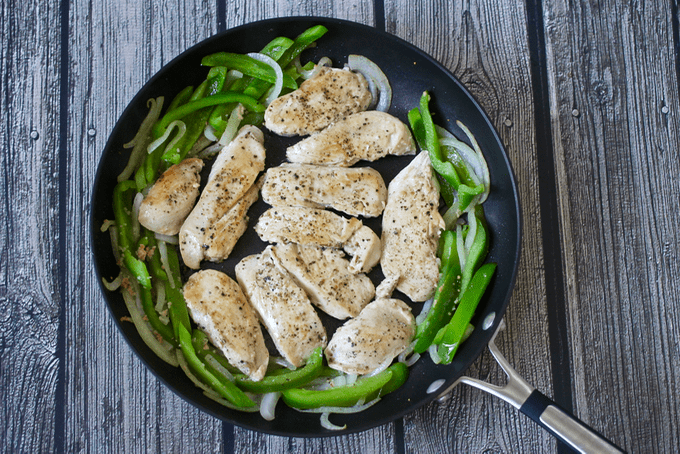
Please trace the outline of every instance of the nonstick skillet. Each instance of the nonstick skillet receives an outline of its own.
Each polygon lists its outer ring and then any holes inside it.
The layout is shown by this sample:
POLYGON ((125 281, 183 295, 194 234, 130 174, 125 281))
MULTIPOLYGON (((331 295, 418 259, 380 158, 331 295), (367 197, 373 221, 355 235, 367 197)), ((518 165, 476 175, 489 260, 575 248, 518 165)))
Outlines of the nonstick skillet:
MULTIPOLYGON (((244 53, 257 51, 276 36, 294 37, 313 25, 325 25, 329 30, 316 46, 302 54, 302 62, 330 56, 335 67, 345 65, 349 54, 364 55, 379 65, 390 81, 394 95, 390 113, 407 123, 407 112, 418 105, 421 94, 426 90, 432 94, 431 106, 435 122, 462 138, 466 136, 454 125, 458 119, 471 130, 483 151, 490 170, 491 192, 484 206, 491 234, 491 244, 487 261, 498 263, 496 274, 472 321, 476 328, 449 366, 434 365, 426 354, 411 368, 408 380, 399 390, 384 397, 379 403, 357 415, 332 415, 333 423, 348 426, 342 433, 321 428, 318 415, 300 413, 279 402, 274 421, 266 421, 257 413, 243 413, 226 408, 206 397, 182 372, 159 359, 144 343, 132 324, 120 321, 127 313, 121 294, 102 289, 111 314, 128 343, 150 370, 174 392, 195 406, 225 421, 254 430, 277 435, 304 437, 330 436, 361 431, 392 421, 428 403, 461 380, 479 387, 485 386, 462 376, 464 372, 490 342, 500 324, 514 286, 520 255, 521 223, 519 198, 511 165, 498 135, 487 116, 474 98, 448 70, 420 50, 398 38, 364 25, 336 19, 306 17, 268 20, 240 26, 212 37, 192 47, 173 60, 149 80, 129 104, 113 130, 100 160, 93 193, 91 217, 91 239, 97 276, 112 279, 119 271, 112 253, 109 234, 100 231, 104 219, 112 219, 112 194, 117 176, 125 166, 129 152, 123 147, 134 135, 148 111, 146 103, 149 98, 164 96, 169 100, 187 85, 196 85, 205 79, 208 69, 200 66, 202 56, 221 51, 244 53), (436 392, 426 392, 432 383, 444 379, 436 392)), ((227 261, 218 264, 206 263, 201 268, 217 268, 234 277, 234 266, 242 257, 262 251, 266 247, 251 228, 267 206, 259 200, 249 211, 250 225, 227 261)), ((276 166, 285 160, 285 148, 296 140, 278 137, 265 131, 266 167, 276 166)), ((526 385, 518 397, 519 407, 527 400, 524 410, 545 427, 540 417, 546 407, 554 406, 526 385)), ((387 184, 413 157, 388 157, 368 165, 380 171, 387 184)), ((338 322, 321 315, 330 337, 338 322)), ((380 235, 380 220, 363 220, 380 235)), ((377 285, 383 277, 378 268, 369 275, 377 285)), ((412 304, 414 314, 419 314, 422 305, 412 304)), ((410 303, 405 296, 395 292, 394 296, 410 303)), ((184 280, 192 272, 184 268, 184 280)), ((510 400, 503 392, 494 392, 501 397, 510 400)), ((208 173, 204 168, 203 181, 208 173)))

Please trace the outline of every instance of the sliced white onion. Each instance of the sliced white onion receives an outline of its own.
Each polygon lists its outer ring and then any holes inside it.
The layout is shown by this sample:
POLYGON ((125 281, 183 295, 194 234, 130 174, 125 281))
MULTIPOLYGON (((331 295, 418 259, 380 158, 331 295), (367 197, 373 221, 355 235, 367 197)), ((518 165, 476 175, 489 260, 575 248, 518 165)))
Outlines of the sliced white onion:
POLYGON ((216 142, 216 143, 204 149, 199 153, 198 153, 197 157, 201 159, 205 159, 210 158, 219 153, 224 147, 223 145, 218 142, 216 142))
POLYGON ((467 253, 465 247, 463 236, 462 225, 458 224, 456 228, 456 234, 457 249, 461 270, 465 269, 465 266, 467 258, 467 253))
POLYGON ((443 219, 445 223, 445 228, 450 231, 455 225, 462 213, 459 209, 459 205, 457 195, 453 203, 447 210, 443 216, 443 219))
POLYGON ((347 374, 347 385, 350 386, 356 383, 358 376, 355 374, 347 374))
POLYGON ((226 369, 220 362, 211 355, 205 355, 205 361, 230 381, 233 382, 234 378, 231 372, 226 369))
POLYGON ((163 241, 158 241, 158 249, 160 254, 161 262, 163 268, 168 278, 171 288, 175 289, 175 284, 168 258, 167 249, 167 244, 163 241))
POLYGON ((431 383, 426 390, 427 394, 430 394, 435 392, 445 383, 445 379, 438 379, 431 383))
POLYGON ((416 342, 415 340, 408 345, 397 357, 397 361, 400 362, 404 363, 407 356, 411 354, 413 351, 416 342))
POLYGON ((179 244, 178 237, 174 235, 168 235, 157 233, 153 234, 157 240, 165 242, 171 244, 175 245, 179 244))
POLYGON ((476 216, 472 212, 468 212, 468 219, 469 229, 465 241, 465 250, 469 252, 471 248, 475 238, 478 224, 476 216))
POLYGON ((149 112, 143 121, 135 137, 129 142, 123 145, 124 148, 134 147, 131 153, 127 164, 125 168, 117 178, 117 181, 120 182, 128 179, 140 164, 143 158, 144 149, 149 139, 149 134, 154 124, 159 118, 163 103, 165 97, 161 97, 149 99, 146 106, 150 108, 149 112))
POLYGON ((283 72, 279 64, 275 60, 268 56, 260 53, 247 53, 248 56, 264 63, 271 67, 274 71, 276 75, 276 81, 273 89, 266 99, 265 101, 265 105, 268 105, 275 99, 279 96, 283 87, 283 72))
POLYGON ((121 292, 127 308, 134 325, 145 344, 162 360, 175 367, 179 364, 177 358, 174 348, 164 341, 159 341, 153 333, 147 322, 144 319, 143 311, 140 309, 141 305, 140 292, 134 279, 129 279, 137 297, 133 297, 129 292, 125 290, 121 292))
POLYGON ((442 146, 455 149, 457 154, 462 158, 470 172, 470 176, 476 185, 483 182, 483 171, 484 173, 483 165, 480 161, 479 157, 471 147, 455 138, 440 138, 439 141, 442 146))
POLYGON ((160 313, 164 310, 166 303, 166 296, 165 287, 161 282, 156 282, 155 289, 157 297, 155 307, 156 312, 160 313))
POLYGON ((394 358, 386 358, 376 369, 369 373, 363 376, 365 377, 369 377, 374 376, 382 372, 389 367, 392 362, 394 358))
POLYGON ((416 324, 418 325, 422 323, 425 319, 433 303, 434 299, 435 298, 430 298, 424 303, 420 313, 419 314, 416 318, 416 324))
POLYGON ((176 353, 177 362, 186 375, 194 384, 196 386, 202 389, 206 393, 214 393, 214 391, 209 387, 197 378, 191 371, 188 363, 181 350, 179 348, 176 353))
POLYGON ((433 363, 438 365, 441 361, 441 359, 438 354, 438 346, 434 344, 429 346, 428 348, 428 352, 433 363))
POLYGON ((140 206, 144 197, 142 193, 137 193, 133 201, 133 210, 131 218, 131 230, 133 238, 136 240, 139 238, 140 232, 140 226, 138 218, 140 206))
POLYGON ((272 361, 276 364, 287 368, 290 370, 294 370, 298 369, 294 365, 284 358, 280 357, 270 357, 270 361, 272 361))
POLYGON ((281 392, 273 392, 264 394, 260 406, 260 413, 263 418, 268 421, 271 421, 275 419, 275 408, 281 395, 281 392))
POLYGON ((259 411, 259 406, 256 399, 250 399, 255 401, 256 405, 251 407, 239 407, 234 405, 230 402, 223 398, 211 389, 204 390, 204 395, 209 398, 217 402, 226 407, 240 411, 245 412, 253 413, 259 411))
POLYGON ((232 111, 227 122, 224 132, 220 138, 218 143, 223 146, 225 146, 231 142, 236 135, 242 119, 244 114, 245 109, 242 104, 238 104, 232 111))
POLYGON ((305 70, 300 62, 299 54, 293 61, 296 68, 301 77, 306 80, 313 78, 318 74, 323 67, 332 66, 332 62, 330 58, 326 57, 322 57, 317 64, 315 64, 313 68, 309 70, 305 70))
POLYGON ((111 239, 112 249, 114 257, 116 263, 121 263, 121 256, 119 247, 117 227, 112 225, 109 229, 110 239, 111 239))
POLYGON ((366 79, 370 78, 374 81, 378 88, 379 94, 379 100, 376 106, 376 110, 385 112, 388 111, 391 105, 392 97, 392 89, 386 76, 379 66, 364 56, 356 55, 353 54, 348 56, 348 66, 351 70, 359 72, 366 77, 366 79))
POLYGON ((212 125, 208 124, 207 124, 205 128, 203 133, 206 138, 212 142, 216 142, 220 139, 215 134, 216 130, 215 129, 212 125))
POLYGON ((461 339, 461 343, 465 341, 470 337, 474 330, 475 329, 473 325, 472 324, 468 324, 464 333, 461 339))
POLYGON ((479 158, 479 160, 482 166, 482 179, 484 184, 485 190, 481 198, 480 199, 479 203, 483 203, 487 198, 490 191, 490 176, 489 172, 488 165, 484 157, 481 149, 473 134, 471 132, 463 123, 457 120, 457 124, 463 131, 466 134, 479 158))
POLYGON ((107 231, 111 226, 115 226, 116 225, 114 220, 108 220, 108 219, 103 222, 101 227, 100 230, 103 233, 107 231))
POLYGON ((330 414, 329 412, 325 412, 321 414, 320 423, 322 427, 328 430, 343 430, 347 428, 347 425, 339 426, 334 424, 330 422, 329 418, 330 414))
POLYGON ((115 279, 110 282, 108 282, 103 276, 102 278, 102 282, 105 288, 110 291, 114 291, 118 289, 120 286, 122 282, 122 273, 119 273, 119 274, 115 279))
POLYGON ((232 83, 239 79, 243 78, 243 74, 239 71, 232 69, 227 72, 223 89, 224 90, 229 87, 232 83))
POLYGON ((182 137, 186 130, 186 124, 180 120, 175 120, 169 124, 163 135, 151 143, 147 148, 147 153, 150 154, 163 144, 171 134, 174 128, 178 128, 178 133, 168 145, 165 150, 171 149, 182 137))
POLYGON ((328 406, 309 409, 294 409, 299 412, 304 413, 324 413, 347 414, 351 414, 360 412, 365 410, 369 408, 374 405, 382 399, 377 398, 365 403, 360 400, 356 405, 349 407, 334 407, 328 406))
POLYGON ((419 360, 421 355, 419 353, 415 353, 408 358, 406 360, 404 363, 407 367, 411 367, 413 365, 419 360))

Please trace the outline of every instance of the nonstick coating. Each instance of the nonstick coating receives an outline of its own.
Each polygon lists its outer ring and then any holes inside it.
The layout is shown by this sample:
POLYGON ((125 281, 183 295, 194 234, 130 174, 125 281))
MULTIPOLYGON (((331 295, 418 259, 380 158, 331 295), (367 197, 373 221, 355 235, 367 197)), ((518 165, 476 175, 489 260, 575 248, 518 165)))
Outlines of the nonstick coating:
MULTIPOLYGON (((330 29, 316 47, 303 52, 302 63, 328 55, 336 67, 344 65, 349 54, 364 55, 378 64, 390 80, 394 95, 390 112, 407 123, 407 111, 417 106, 422 92, 428 89, 432 96, 431 106, 436 123, 445 127, 462 139, 464 135, 455 125, 456 120, 462 121, 476 137, 488 162, 491 179, 491 193, 484 206, 491 233, 491 247, 487 261, 498 263, 497 271, 489 290, 478 308, 473 324, 477 327, 467 342, 462 345, 452 365, 434 365, 426 354, 410 370, 410 376, 404 386, 372 407, 357 415, 331 415, 332 423, 348 426, 344 432, 329 431, 320 426, 319 415, 300 413, 279 402, 275 421, 266 421, 257 413, 242 413, 225 408, 206 397, 178 368, 171 367, 156 357, 140 338, 132 324, 119 321, 127 314, 121 293, 102 290, 115 322, 132 348, 155 375, 177 394, 199 408, 230 423, 254 430, 284 436, 313 437, 344 434, 365 430, 394 420, 421 407, 436 397, 437 393, 427 394, 426 389, 434 380, 445 379, 444 389, 453 383, 482 352, 501 319, 512 293, 520 254, 520 210, 516 186, 510 163, 502 144, 488 117, 471 95, 449 71, 420 50, 400 39, 370 27, 337 19, 303 17, 268 20, 245 25, 209 38, 186 51, 163 68, 144 86, 127 107, 114 129, 101 157, 93 191, 91 238, 97 277, 114 278, 119 271, 112 254, 109 234, 100 232, 102 221, 113 218, 111 203, 116 177, 125 166, 129 152, 121 146, 131 139, 148 111, 146 103, 149 98, 165 95, 166 105, 183 87, 200 84, 208 70, 200 66, 202 56, 219 51, 256 52, 274 37, 285 36, 293 38, 310 26, 321 24, 330 29), (495 315, 491 326, 482 330, 482 322, 488 315, 495 315)), ((265 247, 252 228, 258 217, 267 207, 261 200, 251 207, 249 228, 228 260, 220 264, 207 264, 203 267, 219 268, 234 278, 233 267, 242 257, 262 251, 265 247)), ((295 140, 276 137, 266 132, 267 167, 277 165, 285 159, 285 147, 295 140)), ((380 171, 387 184, 413 157, 388 157, 370 165, 380 171)), ((380 221, 375 219, 364 222, 380 234, 380 221)), ((323 316, 330 335, 338 323, 323 316)), ((382 276, 378 267, 370 276, 377 284, 382 276)), ((414 314, 418 314, 423 304, 412 304, 414 314)), ((407 298, 397 292, 396 297, 407 298)))

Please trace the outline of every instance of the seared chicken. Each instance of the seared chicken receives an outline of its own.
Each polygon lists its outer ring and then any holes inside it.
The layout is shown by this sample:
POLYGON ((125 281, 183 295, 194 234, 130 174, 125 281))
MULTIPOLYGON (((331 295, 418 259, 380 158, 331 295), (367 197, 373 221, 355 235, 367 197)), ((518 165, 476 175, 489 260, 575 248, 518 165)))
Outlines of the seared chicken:
POLYGON ((348 320, 344 325, 337 329, 325 351, 329 366, 334 369, 350 374, 364 375, 386 366, 398 355, 408 347, 415 333, 415 321, 409 306, 399 299, 377 299, 366 306, 356 318, 348 320))
POLYGON ((279 264, 289 272, 294 279, 307 293, 312 303, 325 312, 333 317, 341 320, 357 316, 363 307, 371 301, 375 294, 375 288, 370 279, 364 274, 353 274, 349 269, 349 261, 343 257, 343 253, 336 249, 313 246, 304 246, 290 243, 280 244, 271 248, 272 253, 279 264))
POLYGON ((191 315, 196 324, 204 331, 212 343, 221 350, 229 362, 253 380, 258 381, 264 377, 268 363, 269 355, 257 317, 238 284, 224 273, 214 270, 202 270, 190 276, 184 287, 184 296, 191 315))
POLYGON ((288 148, 287 153, 288 160, 292 162, 322 165, 350 166, 361 160, 373 161, 388 155, 410 155, 415 153, 416 149, 408 127, 398 119, 386 113, 378 111, 368 111, 354 114, 303 140, 288 148))
POLYGON ((200 177, 199 173, 203 167, 203 161, 196 158, 182 160, 179 164, 171 166, 156 182, 150 189, 140 206, 138 218, 141 225, 154 232, 166 235, 177 235, 184 221, 191 211, 199 193, 200 177))
POLYGON ((273 256, 270 245, 260 254, 249 256, 240 261, 235 270, 237 279, 262 322, 265 326, 279 352, 296 367, 301 366, 309 357, 316 347, 326 345, 327 339, 325 329, 305 292, 297 285, 286 271, 278 266, 273 256))
POLYGON ((330 124, 354 113, 366 110, 372 99, 366 80, 362 75, 348 70, 325 67, 321 69, 316 76, 302 83, 300 88, 273 101, 268 107, 265 113, 265 126, 274 133, 284 136, 305 135, 321 130, 330 124))
POLYGON ((228 257, 238 240, 246 230, 249 219, 246 214, 251 205, 257 200, 259 191, 262 185, 263 177, 250 188, 240 200, 221 218, 211 226, 209 235, 205 238, 204 254, 206 259, 214 262, 222 260, 228 257))
POLYGON ((440 194, 432 182, 433 176, 428 152, 422 152, 390 182, 388 190, 388 200, 382 221, 382 253, 380 261, 385 280, 378 287, 377 294, 382 297, 388 297, 395 287, 415 302, 425 301, 432 296, 438 281, 440 260, 437 256, 438 243, 441 231, 444 227, 444 222, 438 211, 440 194))
POLYGON ((278 207, 271 208, 261 215, 255 227, 256 231, 262 240, 273 243, 295 243, 303 245, 315 245, 325 247, 342 248, 353 257, 349 267, 352 272, 367 272, 378 262, 379 254, 376 258, 376 252, 380 250, 380 240, 373 231, 356 218, 347 219, 329 211, 303 207, 278 207))
POLYGON ((387 189, 383 179, 379 172, 371 168, 348 168, 285 163, 280 166, 268 169, 265 182, 262 190, 262 197, 265 202, 273 206, 300 206, 316 208, 330 207, 353 216, 359 215, 369 217, 380 216, 385 206, 387 198, 387 189))
POLYGON ((206 258, 205 252, 209 245, 209 239, 221 225, 218 221, 246 194, 253 184, 259 172, 264 169, 265 155, 265 150, 263 146, 263 134, 257 127, 247 125, 242 128, 232 142, 223 149, 215 160, 206 185, 198 202, 182 226, 179 237, 180 249, 185 264, 190 268, 198 269, 202 260, 206 258))

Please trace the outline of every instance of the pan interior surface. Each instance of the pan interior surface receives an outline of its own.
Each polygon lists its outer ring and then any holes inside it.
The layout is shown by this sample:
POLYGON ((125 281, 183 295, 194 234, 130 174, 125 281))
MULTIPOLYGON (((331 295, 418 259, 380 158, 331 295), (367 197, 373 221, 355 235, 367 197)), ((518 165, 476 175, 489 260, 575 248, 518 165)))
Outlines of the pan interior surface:
MULTIPOLYGON (((444 366, 434 365, 426 354, 411 369, 406 385, 358 415, 331 415, 333 424, 348 425, 345 431, 329 431, 320 426, 318 414, 300 413, 279 402, 274 421, 266 421, 257 413, 244 413, 228 409, 206 397, 183 373, 156 357, 140 338, 132 324, 120 321, 127 313, 121 294, 101 288, 113 317, 128 343, 152 372, 178 395, 199 408, 230 423, 254 430, 277 435, 303 437, 331 436, 361 431, 389 422, 415 410, 435 398, 437 393, 428 394, 426 390, 434 380, 446 379, 441 391, 454 382, 482 352, 502 317, 511 295, 519 260, 521 227, 518 194, 511 166, 501 142, 487 116, 471 95, 450 72, 424 53, 403 40, 363 25, 336 19, 304 17, 268 20, 241 26, 210 38, 189 49, 160 70, 136 95, 118 121, 103 152, 96 177, 91 212, 91 241, 97 276, 111 279, 119 274, 112 251, 109 234, 99 231, 104 220, 113 218, 111 199, 117 176, 125 166, 129 152, 121 146, 132 138, 148 111, 146 103, 149 98, 164 96, 167 102, 187 85, 196 85, 204 79, 208 69, 200 66, 202 56, 221 51, 245 53, 257 51, 276 36, 294 37, 310 26, 322 24, 329 30, 316 47, 302 53, 302 63, 328 55, 336 67, 342 67, 351 53, 363 55, 377 63, 389 78, 394 94, 390 113, 407 123, 407 111, 417 106, 423 91, 430 91, 435 122, 462 138, 466 137, 455 124, 458 119, 472 131, 485 155, 491 175, 491 192, 484 206, 491 234, 491 246, 487 261, 499 263, 496 274, 472 322, 476 329, 460 349, 451 365, 444 366), (494 322, 484 329, 482 321, 492 317, 494 322)), ((267 206, 259 200, 249 211, 250 225, 229 259, 219 264, 207 264, 203 267, 218 268, 234 278, 234 266, 244 256, 261 252, 265 246, 251 227, 267 206)), ((285 148, 298 139, 282 138, 265 131, 265 145, 267 149, 267 168, 285 161, 285 148)), ((413 157, 388 157, 368 165, 380 171, 387 184, 413 157)), ((380 219, 363 222, 380 234, 380 219)), ((378 268, 369 276, 378 283, 382 276, 378 268)), ((339 323, 323 317, 330 324, 328 336, 339 323)), ((422 304, 412 304, 414 315, 419 314, 422 304)), ((409 301, 405 296, 395 292, 395 297, 409 301)))

